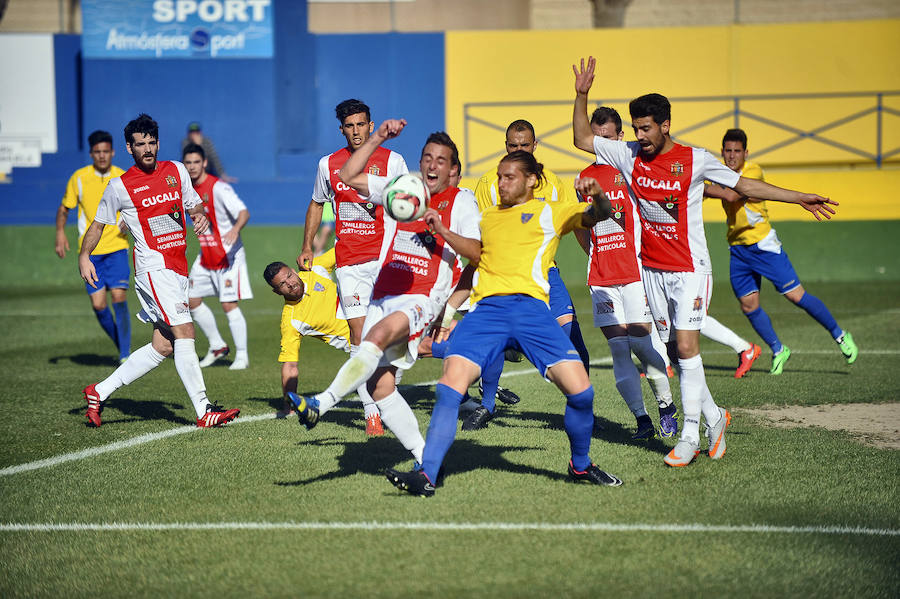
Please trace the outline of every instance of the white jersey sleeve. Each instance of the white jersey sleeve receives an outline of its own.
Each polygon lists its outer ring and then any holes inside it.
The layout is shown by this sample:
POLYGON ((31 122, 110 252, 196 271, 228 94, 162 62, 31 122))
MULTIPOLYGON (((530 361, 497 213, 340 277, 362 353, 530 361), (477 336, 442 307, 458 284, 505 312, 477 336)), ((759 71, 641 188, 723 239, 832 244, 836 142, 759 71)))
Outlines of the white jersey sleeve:
POLYGON ((107 185, 100 200, 94 220, 107 225, 113 225, 117 224, 117 215, 121 207, 121 202, 117 192, 117 187, 111 184, 116 181, 121 181, 118 177, 112 180, 107 185))
POLYGON ((407 165, 402 155, 395 151, 391 151, 388 158, 387 169, 387 175, 389 180, 401 174, 409 173, 407 165))
POLYGON ((312 200, 318 203, 323 204, 331 201, 334 195, 330 182, 329 173, 329 161, 330 155, 322 157, 319 161, 312 196, 312 200))
POLYGON ((202 204, 202 200, 194 189, 192 183, 191 179, 183 163, 176 161, 172 161, 178 170, 181 181, 182 202, 185 209, 188 210, 202 204))
POLYGON ((383 204, 383 195, 388 183, 390 182, 394 175, 387 177, 369 174, 367 174, 369 195, 367 199, 376 204, 383 204))
POLYGON ((455 199, 451 216, 450 230, 454 233, 466 238, 481 240, 481 233, 480 226, 481 214, 478 208, 476 199, 473 193, 467 189, 461 189, 457 194, 455 199))
POLYGON ((699 164, 699 168, 694 168, 694 179, 709 180, 727 187, 732 188, 737 184, 740 178, 740 174, 732 170, 723 164, 708 151, 695 149, 695 159, 699 164))
POLYGON ((611 165, 627 176, 631 173, 634 167, 634 161, 639 145, 634 142, 626 142, 611 140, 598 136, 594 136, 593 143, 597 164, 611 165))
POLYGON ((247 209, 246 206, 237 194, 231 185, 220 180, 215 183, 213 192, 217 202, 217 206, 221 202, 222 207, 227 211, 227 214, 232 222, 236 220, 240 212, 247 209))

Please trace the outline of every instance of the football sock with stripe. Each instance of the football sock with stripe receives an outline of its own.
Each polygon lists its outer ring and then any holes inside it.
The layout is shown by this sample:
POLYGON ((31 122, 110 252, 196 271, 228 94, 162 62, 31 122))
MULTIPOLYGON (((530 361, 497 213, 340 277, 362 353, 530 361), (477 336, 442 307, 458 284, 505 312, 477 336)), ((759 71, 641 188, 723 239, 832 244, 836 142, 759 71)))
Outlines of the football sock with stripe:
POLYGON ((503 369, 504 363, 504 355, 501 353, 497 358, 482 371, 482 399, 481 404, 493 415, 496 405, 496 395, 499 385, 499 379, 503 369))
POLYGON ((174 358, 176 370, 195 409, 198 418, 203 416, 209 403, 206 393, 206 388, 195 347, 195 340, 190 338, 174 339, 174 358))
POLYGON ((207 338, 211 349, 220 349, 226 345, 217 328, 214 314, 206 304, 201 302, 199 306, 190 310, 191 316, 200 329, 207 338))
POLYGON ((130 355, 131 335, 131 318, 128 309, 127 301, 112 303, 116 323, 117 345, 119 349, 120 359, 126 358, 130 355))
POLYGON ((113 341, 118 346, 118 339, 115 320, 114 322, 113 315, 108 306, 100 310, 95 310, 95 315, 100 325, 104 331, 113 341))
POLYGON ((164 361, 165 357, 154 349, 152 344, 148 343, 131 354, 126 361, 115 370, 107 379, 96 384, 95 388, 102 402, 109 397, 115 390, 136 380, 156 367, 164 361))
POLYGON ((376 402, 381 414, 382 423, 391 430, 404 447, 411 452, 416 462, 421 463, 425 441, 421 434, 416 417, 406 401, 396 388, 390 395, 376 402))
POLYGON ((439 383, 436 387, 436 399, 427 433, 425 446, 421 463, 425 473, 432 482, 436 481, 439 470, 447 453, 455 438, 460 405, 463 400, 463 394, 446 385, 439 383))
POLYGON ((731 347, 737 353, 741 353, 751 348, 751 344, 740 337, 730 329, 722 324, 711 316, 707 315, 703 326, 700 330, 701 334, 712 340, 724 345, 731 347))
POLYGON ((647 415, 644 405, 639 373, 632 360, 628 336, 619 336, 608 339, 608 345, 612 356, 614 377, 617 389, 634 416, 638 417, 647 415))
POLYGON ((679 359, 680 375, 680 383, 684 424, 681 439, 692 439, 696 444, 700 442, 699 426, 705 392, 705 374, 701 358, 699 354, 690 358, 684 359, 679 359))
POLYGON ((235 346, 236 352, 236 358, 247 357, 247 326, 246 321, 239 307, 237 307, 226 313, 229 326, 235 346))
POLYGON ((782 345, 775 331, 770 318, 766 312, 761 307, 757 307, 757 309, 745 314, 753 328, 760 337, 770 348, 774 355, 778 353, 782 350, 782 345))
MULTIPOLYGON (((628 336, 629 345, 631 350, 640 360, 646 375, 646 379, 657 401, 659 407, 665 407, 672 404, 672 395, 666 368, 666 362, 663 355, 659 354, 652 340, 659 337, 652 332, 643 336, 628 336)), ((665 347, 660 341, 660 348, 665 352, 665 347)))
POLYGON ((575 317, 569 322, 562 325, 564 331, 571 341, 579 356, 587 372, 590 372, 590 360, 588 351, 585 345, 579 323, 575 317))
POLYGON ((823 302, 818 298, 805 291, 804 294, 796 304, 803 309, 829 332, 835 340, 839 339, 843 333, 843 331, 823 302))
POLYGON ((576 471, 585 471, 590 465, 589 451, 594 421, 593 406, 594 392, 593 387, 589 386, 584 391, 566 396, 566 407, 564 415, 564 426, 570 442, 572 465, 576 471))

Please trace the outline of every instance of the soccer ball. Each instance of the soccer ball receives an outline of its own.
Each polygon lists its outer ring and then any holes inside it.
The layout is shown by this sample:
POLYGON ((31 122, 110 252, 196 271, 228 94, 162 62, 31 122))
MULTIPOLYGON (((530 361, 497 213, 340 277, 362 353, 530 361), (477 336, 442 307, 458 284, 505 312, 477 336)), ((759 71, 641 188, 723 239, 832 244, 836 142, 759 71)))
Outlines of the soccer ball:
POLYGON ((398 175, 390 181, 383 192, 383 202, 384 208, 388 215, 400 222, 408 222, 416 220, 422 217, 427 209, 430 196, 428 189, 419 175, 412 173, 398 175))

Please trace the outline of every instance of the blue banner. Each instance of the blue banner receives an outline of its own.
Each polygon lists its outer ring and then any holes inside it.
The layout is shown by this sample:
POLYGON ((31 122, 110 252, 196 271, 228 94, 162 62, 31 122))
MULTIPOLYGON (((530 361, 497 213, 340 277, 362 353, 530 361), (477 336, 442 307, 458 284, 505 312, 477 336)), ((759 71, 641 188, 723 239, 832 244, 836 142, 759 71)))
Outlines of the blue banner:
POLYGON ((81 0, 82 12, 82 50, 85 58, 271 58, 273 54, 273 0, 81 0))

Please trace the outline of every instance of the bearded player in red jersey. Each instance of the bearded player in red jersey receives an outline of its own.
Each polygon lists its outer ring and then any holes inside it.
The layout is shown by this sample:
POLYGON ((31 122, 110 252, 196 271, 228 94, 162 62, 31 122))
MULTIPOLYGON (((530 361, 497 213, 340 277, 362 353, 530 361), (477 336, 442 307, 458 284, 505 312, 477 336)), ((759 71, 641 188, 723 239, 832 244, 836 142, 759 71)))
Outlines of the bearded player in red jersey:
MULTIPOLYGON (((339 150, 320 159, 312 197, 306 215, 303 246, 297 261, 300 270, 311 270, 314 254, 313 243, 322 218, 324 203, 331 202, 335 218, 335 242, 336 276, 341 304, 350 329, 350 357, 357 354, 362 336, 362 330, 374 283, 380 270, 379 254, 384 234, 384 219, 382 206, 373 202, 342 181, 339 176, 340 170, 352 155, 361 148, 374 130, 369 107, 358 99, 347 99, 336 106, 335 113, 347 145, 339 150)), ((390 178, 409 171, 401 154, 379 146, 364 165, 365 173, 390 178)), ((384 433, 378 409, 363 385, 357 392, 364 406, 367 434, 373 437, 384 433)))
POLYGON ((209 224, 199 197, 192 187, 190 178, 183 164, 175 161, 158 162, 158 125, 150 116, 141 114, 124 128, 126 147, 136 164, 119 177, 113 178, 106 187, 93 222, 85 234, 79 256, 79 269, 84 282, 96 286, 97 276, 90 255, 99 240, 105 226, 116 226, 116 213, 120 212, 134 239, 133 259, 135 268, 135 286, 142 308, 139 318, 154 325, 152 342, 131 353, 127 360, 106 379, 86 387, 83 392, 88 405, 86 416, 94 426, 100 427, 103 404, 115 390, 136 380, 159 365, 169 355, 174 355, 176 369, 196 411, 198 427, 219 426, 234 419, 239 413, 238 409, 224 410, 209 401, 195 348, 195 334, 188 304, 188 275, 185 212, 192 216, 195 234, 207 232, 209 224))

